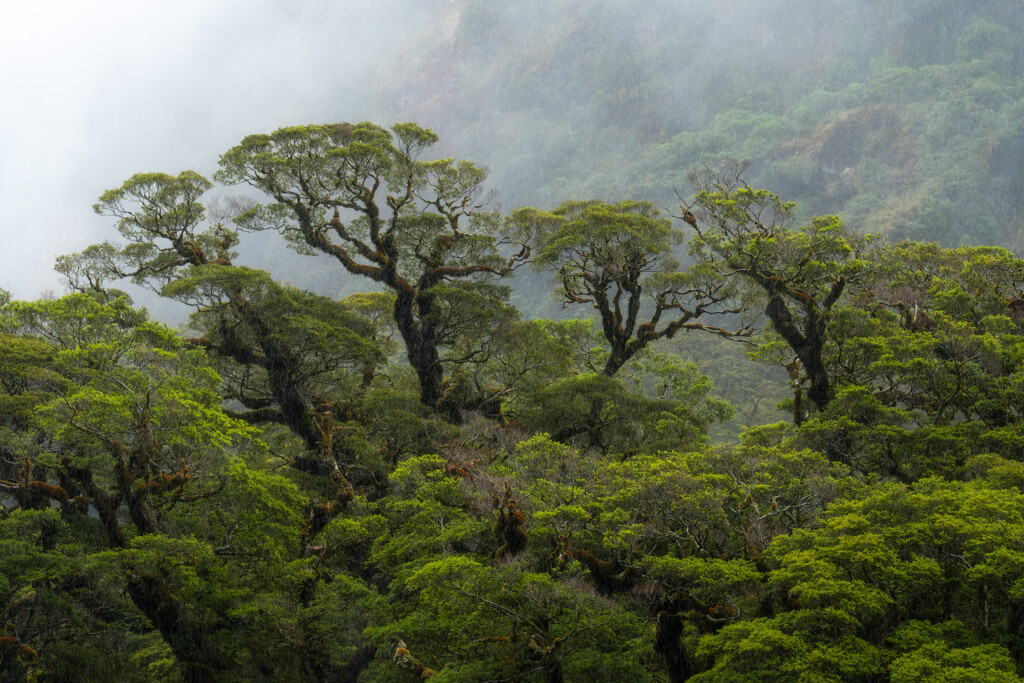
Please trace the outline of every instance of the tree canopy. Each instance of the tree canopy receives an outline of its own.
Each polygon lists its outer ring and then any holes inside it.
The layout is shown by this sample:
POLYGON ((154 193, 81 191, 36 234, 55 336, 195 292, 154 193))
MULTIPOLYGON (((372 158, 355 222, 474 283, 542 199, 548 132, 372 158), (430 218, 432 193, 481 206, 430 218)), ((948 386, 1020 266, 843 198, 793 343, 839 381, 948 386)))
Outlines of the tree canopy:
MULTIPOLYGON (((393 317, 419 381, 421 402, 435 409, 443 399, 443 363, 439 349, 447 340, 437 334, 446 283, 507 275, 530 255, 529 246, 522 240, 514 254, 504 257, 498 247, 517 240, 509 231, 501 230, 497 216, 487 209, 487 196, 483 193, 484 171, 467 161, 420 159, 423 152, 438 141, 434 133, 413 124, 396 124, 390 131, 368 123, 284 128, 268 135, 251 135, 222 156, 219 180, 250 185, 266 194, 271 201, 235 218, 246 229, 279 229, 298 249, 322 252, 336 259, 347 272, 367 278, 395 292, 393 317)), ((449 409, 449 416, 457 420, 457 409, 449 409)))
POLYGON ((693 268, 681 273, 672 250, 683 241, 684 234, 647 202, 625 201, 612 205, 597 201, 566 202, 550 212, 519 208, 513 215, 512 222, 537 237, 541 246, 535 264, 554 271, 560 285, 559 296, 566 304, 590 304, 598 311, 602 332, 611 350, 602 373, 611 377, 628 361, 653 341, 672 337, 681 329, 702 329, 724 335, 739 334, 742 330, 732 332, 693 321, 705 315, 736 313, 740 310, 727 307, 731 292, 724 280, 707 269, 693 268))
POLYGON ((418 126, 337 125, 292 128, 246 139, 222 158, 221 180, 255 186, 270 198, 264 205, 238 199, 227 214, 208 199, 214 184, 195 173, 137 175, 102 196, 96 210, 113 218, 126 244, 98 244, 58 261, 73 292, 32 302, 0 296, 0 672, 4 680, 317 681, 808 681, 1018 680, 1024 671, 1022 390, 1024 261, 1005 249, 886 241, 854 234, 834 215, 797 221, 795 205, 743 181, 741 164, 699 173, 675 223, 644 201, 567 201, 549 211, 523 207, 504 219, 479 200, 483 173, 467 162, 421 160, 437 137, 418 126), (277 228, 303 253, 325 252, 352 274, 383 287, 337 300, 277 282, 266 272, 243 265, 235 250, 246 230, 277 228), (576 313, 589 306, 594 318, 522 319, 499 280, 530 259, 555 277, 553 295, 576 313), (177 331, 153 320, 114 285, 128 278, 192 308, 188 327, 177 331), (730 431, 738 414, 751 419, 749 428, 730 431))

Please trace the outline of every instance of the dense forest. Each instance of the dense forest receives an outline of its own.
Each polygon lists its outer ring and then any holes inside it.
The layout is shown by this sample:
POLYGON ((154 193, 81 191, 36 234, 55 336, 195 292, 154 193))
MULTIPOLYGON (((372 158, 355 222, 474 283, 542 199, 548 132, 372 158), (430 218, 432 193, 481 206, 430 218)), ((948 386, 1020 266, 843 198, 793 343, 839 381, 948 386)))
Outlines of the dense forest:
POLYGON ((105 239, 56 261, 67 291, 25 302, 0 293, 0 681, 859 681, 1019 681, 1024 673, 1024 261, 1013 252, 1024 236, 1024 30, 1024 14, 1014 1, 786 2, 771 10, 740 1, 695 15, 688 3, 654 2, 642 17, 625 2, 492 3, 464 0, 436 10, 404 71, 374 93, 403 92, 404 120, 445 118, 441 125, 350 123, 295 125, 226 142, 216 174, 147 172, 112 181, 93 208, 111 224, 105 239), (688 45, 721 41, 720 24, 742 11, 756 12, 750 41, 723 45, 715 57, 688 45), (179 327, 156 320, 137 300, 171 300, 191 314, 179 327), (506 118, 475 116, 471 104, 487 93, 506 118), (876 22, 871 40, 843 38, 842 25, 876 22), (567 92, 579 108, 555 112, 567 92), (783 31, 791 49, 773 52, 783 31))

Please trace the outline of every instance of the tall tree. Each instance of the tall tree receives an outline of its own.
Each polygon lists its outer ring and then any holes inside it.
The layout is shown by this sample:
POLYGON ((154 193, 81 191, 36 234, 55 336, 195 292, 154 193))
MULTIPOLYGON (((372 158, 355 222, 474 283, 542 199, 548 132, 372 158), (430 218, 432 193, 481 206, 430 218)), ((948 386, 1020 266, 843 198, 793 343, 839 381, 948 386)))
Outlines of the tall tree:
POLYGON ((801 430, 811 447, 841 453, 844 461, 865 472, 880 472, 908 483, 928 474, 959 477, 969 457, 983 452, 1018 458, 1024 404, 1021 399, 1021 286, 1024 262, 1005 249, 990 247, 941 248, 933 244, 900 243, 871 250, 867 276, 851 289, 849 299, 833 312, 826 362, 837 395, 827 410, 806 421, 801 430))
MULTIPOLYGON (((23 511, 56 512, 48 523, 41 519, 47 563, 86 575, 92 547, 122 557, 141 537, 158 538, 174 532, 187 508, 222 493, 225 463, 242 450, 257 449, 254 429, 220 411, 219 380, 202 351, 186 349, 174 331, 146 319, 145 313, 128 307, 122 298, 109 303, 82 292, 54 300, 9 305, 24 340, 36 342, 26 350, 48 345, 50 354, 5 354, 5 378, 17 378, 32 366, 41 366, 32 373, 50 392, 37 395, 33 425, 23 420, 6 433, 0 461, 0 489, 23 511), (61 559, 65 552, 76 557, 74 570, 61 559)), ((211 680, 210 671, 221 667, 222 654, 210 642, 203 620, 183 606, 162 575, 125 572, 124 590, 135 607, 150 620, 176 654, 187 680, 211 680)), ((69 587, 73 574, 50 572, 49 596, 36 601, 18 631, 30 635, 33 621, 64 618, 65 625, 77 619, 93 624, 107 620, 94 605, 103 590, 87 596, 69 587)), ((62 627, 41 645, 80 638, 88 643, 93 636, 80 632, 68 639, 62 627)), ((21 392, 11 398, 29 400, 29 392, 8 382, 4 384, 21 392)))
POLYGON ((773 328, 794 353, 798 362, 790 366, 798 388, 803 379, 799 375, 802 368, 809 386, 806 394, 819 410, 824 410, 836 395, 824 357, 832 310, 853 278, 862 277, 864 270, 860 258, 871 238, 855 235, 835 216, 814 217, 808 225, 795 227, 794 202, 785 202, 767 190, 752 188, 741 179, 746 163, 729 162, 718 169, 707 169, 691 174, 690 179, 697 191, 692 204, 682 206, 682 217, 696 232, 689 249, 703 265, 729 277, 740 278, 750 285, 773 328))
POLYGON ((121 249, 109 244, 93 245, 80 254, 62 257, 57 266, 76 288, 104 292, 104 278, 125 277, 197 308, 196 326, 208 334, 189 342, 245 369, 227 373, 229 397, 240 401, 247 410, 236 415, 252 423, 275 422, 285 425, 302 440, 310 454, 293 460, 299 469, 338 480, 338 499, 345 503, 353 492, 338 463, 339 444, 333 440, 321 393, 341 375, 360 373, 382 358, 371 338, 371 325, 338 302, 291 290, 274 283, 266 273, 234 265, 232 248, 237 242, 237 233, 219 224, 207 226, 205 206, 198 200, 213 184, 195 172, 186 171, 176 176, 159 173, 139 174, 101 196, 95 211, 118 219, 117 228, 131 242, 121 249))
POLYGON ((694 321, 704 315, 734 313, 740 311, 726 306, 730 293, 724 278, 714 271, 698 266, 686 272, 677 272, 678 264, 671 250, 683 241, 683 235, 648 202, 624 201, 614 204, 591 200, 566 202, 549 213, 527 208, 516 211, 512 220, 524 233, 536 235, 541 245, 536 265, 555 271, 560 286, 559 295, 565 304, 591 304, 600 314, 602 332, 610 347, 610 354, 601 373, 611 377, 628 361, 654 340, 673 337, 680 329, 703 329, 725 336, 740 334, 743 330, 730 331, 694 321))
MULTIPOLYGON (((488 210, 481 188, 487 174, 470 162, 447 159, 424 161, 419 157, 439 139, 434 133, 411 123, 397 124, 388 130, 369 123, 299 126, 247 137, 221 157, 220 181, 253 185, 273 200, 235 219, 249 228, 278 228, 300 251, 325 253, 336 259, 347 271, 379 283, 395 293, 394 319, 419 382, 421 403, 435 409, 441 406, 443 391, 443 362, 440 352, 439 321, 442 284, 504 276, 528 258, 530 251, 524 240, 513 239, 509 230, 502 230, 497 216, 488 210), (515 243, 517 252, 502 256, 501 246, 515 243)), ((449 410, 449 418, 458 419, 457 411, 449 410)))

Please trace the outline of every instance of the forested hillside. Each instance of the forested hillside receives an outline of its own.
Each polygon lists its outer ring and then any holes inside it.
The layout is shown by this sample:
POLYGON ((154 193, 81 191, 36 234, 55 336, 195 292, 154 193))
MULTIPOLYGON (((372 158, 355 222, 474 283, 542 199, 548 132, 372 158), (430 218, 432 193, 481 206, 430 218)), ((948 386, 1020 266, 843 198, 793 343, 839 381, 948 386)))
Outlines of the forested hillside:
POLYGON ((1024 14, 1015 0, 966 3, 953 0, 784 2, 648 2, 641 8, 630 2, 562 0, 503 4, 462 0, 447 4, 406 59, 388 94, 400 93, 398 114, 432 125, 461 152, 488 163, 510 208, 525 203, 550 205, 579 196, 617 199, 628 195, 671 206, 691 166, 728 157, 752 160, 750 181, 799 202, 806 214, 836 213, 856 229, 953 245, 997 243, 1018 248, 1024 213, 1020 200, 1024 134, 1021 124, 1024 101, 1024 14))
POLYGON ((437 5, 399 71, 371 91, 410 123, 319 123, 264 130, 225 143, 212 174, 159 168, 112 180, 93 208, 110 226, 97 243, 56 260, 67 291, 27 302, 0 292, 0 681, 646 681, 1011 682, 1024 676, 1024 261, 1013 252, 1021 234, 1023 11, 1011 1, 649 3, 642 14, 629 2, 492 3, 463 0, 437 5), (177 303, 190 315, 178 329, 152 318, 125 289, 177 303))

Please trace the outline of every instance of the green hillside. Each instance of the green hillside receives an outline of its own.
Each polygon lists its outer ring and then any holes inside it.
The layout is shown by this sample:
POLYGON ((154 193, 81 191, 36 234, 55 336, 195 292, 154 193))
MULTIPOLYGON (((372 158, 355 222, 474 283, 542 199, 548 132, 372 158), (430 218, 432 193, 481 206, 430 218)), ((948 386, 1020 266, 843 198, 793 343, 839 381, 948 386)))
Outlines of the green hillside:
POLYGON ((954 245, 988 243, 1019 247, 1022 237, 1021 176, 1024 157, 1024 14, 1014 1, 809 2, 645 3, 642 10, 627 2, 561 2, 504 4, 463 2, 445 4, 418 44, 409 49, 395 78, 383 86, 382 101, 401 100, 399 112, 441 130, 452 148, 485 162, 493 171, 505 205, 553 205, 570 197, 595 196, 611 200, 631 196, 673 206, 676 189, 688 194, 687 174, 694 166, 728 157, 751 160, 750 181, 798 201, 807 213, 837 213, 859 230, 954 245))

